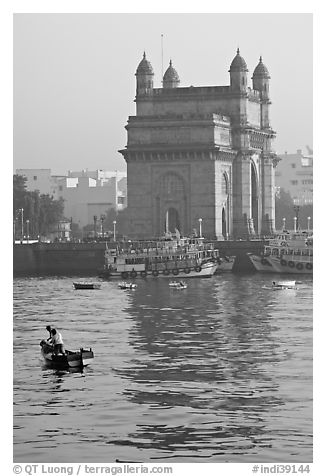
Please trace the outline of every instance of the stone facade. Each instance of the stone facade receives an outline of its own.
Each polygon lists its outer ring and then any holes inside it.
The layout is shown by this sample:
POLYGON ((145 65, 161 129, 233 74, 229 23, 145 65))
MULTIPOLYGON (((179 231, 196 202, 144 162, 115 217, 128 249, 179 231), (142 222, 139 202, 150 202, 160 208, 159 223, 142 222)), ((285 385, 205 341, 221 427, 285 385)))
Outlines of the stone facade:
POLYGON ((230 85, 206 87, 179 87, 179 77, 171 62, 163 78, 163 88, 153 88, 154 71, 145 54, 136 71, 136 116, 130 116, 126 127, 128 136, 126 148, 120 151, 127 162, 128 204, 131 237, 144 238, 159 236, 166 230, 173 232, 177 229, 186 236, 198 230, 200 218, 204 237, 243 237, 273 232, 275 219, 274 190, 274 171, 277 161, 270 144, 275 135, 269 124, 269 74, 261 58, 253 74, 253 89, 247 86, 247 66, 238 49, 230 67, 230 85))

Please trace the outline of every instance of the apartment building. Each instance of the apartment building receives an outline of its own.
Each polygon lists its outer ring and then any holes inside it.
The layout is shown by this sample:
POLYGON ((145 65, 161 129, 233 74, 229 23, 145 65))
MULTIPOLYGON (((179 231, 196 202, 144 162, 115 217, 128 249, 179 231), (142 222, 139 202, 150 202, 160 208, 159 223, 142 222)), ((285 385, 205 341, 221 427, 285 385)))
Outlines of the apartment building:
POLYGON ((110 209, 118 211, 126 207, 126 176, 119 179, 117 175, 109 177, 97 179, 93 178, 87 174, 75 174, 76 176, 70 173, 68 177, 58 180, 58 196, 64 200, 65 207, 64 212, 66 217, 71 217, 74 223, 78 224, 80 228, 86 225, 92 224, 95 216, 99 219, 103 215, 110 209))
POLYGON ((276 190, 279 191, 281 188, 291 195, 295 204, 300 206, 313 204, 313 151, 307 146, 308 153, 305 155, 301 149, 297 150, 296 153, 290 153, 278 154, 278 157, 281 159, 276 168, 275 177, 276 190))
POLYGON ((26 179, 26 189, 29 191, 39 191, 40 194, 47 194, 51 196, 55 199, 57 199, 57 180, 62 178, 65 176, 55 176, 51 175, 51 169, 16 169, 16 174, 24 176, 26 179))

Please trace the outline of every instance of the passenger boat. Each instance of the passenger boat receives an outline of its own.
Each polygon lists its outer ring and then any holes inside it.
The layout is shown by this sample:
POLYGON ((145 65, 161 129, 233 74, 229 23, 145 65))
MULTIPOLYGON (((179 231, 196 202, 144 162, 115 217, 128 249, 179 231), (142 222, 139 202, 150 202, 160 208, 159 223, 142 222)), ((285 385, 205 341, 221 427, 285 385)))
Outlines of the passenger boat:
POLYGON ((100 289, 101 285, 100 283, 82 282, 73 282, 74 288, 79 290, 88 289, 100 289))
POLYGON ((246 253, 256 270, 260 272, 290 274, 313 274, 313 236, 307 232, 288 232, 278 235, 272 239, 264 246, 264 250, 261 256, 250 253, 246 253))
POLYGON ((105 249, 104 269, 100 271, 100 276, 108 278, 117 277, 124 279, 140 277, 144 278, 149 277, 158 278, 183 276, 181 278, 204 277, 211 277, 219 270, 231 270, 234 263, 234 256, 226 259, 220 257, 218 249, 215 249, 213 243, 205 243, 203 238, 185 238, 170 235, 159 240, 153 241, 124 242, 114 249, 105 249))
POLYGON ((43 339, 40 343, 41 349, 41 354, 43 357, 46 364, 56 367, 65 368, 81 368, 87 366, 91 362, 94 357, 94 354, 91 348, 89 349, 84 349, 82 348, 77 351, 71 351, 67 350, 65 354, 54 354, 54 350, 53 346, 43 339))
POLYGON ((120 289, 135 289, 137 286, 138 285, 134 283, 120 282, 118 285, 120 289))

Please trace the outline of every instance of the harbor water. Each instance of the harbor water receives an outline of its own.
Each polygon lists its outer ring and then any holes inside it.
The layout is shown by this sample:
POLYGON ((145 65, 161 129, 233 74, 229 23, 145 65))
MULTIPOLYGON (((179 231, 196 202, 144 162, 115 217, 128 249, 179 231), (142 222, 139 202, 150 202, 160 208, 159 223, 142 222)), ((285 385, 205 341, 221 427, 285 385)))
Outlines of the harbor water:
POLYGON ((103 281, 100 290, 74 290, 72 277, 16 278, 14 284, 14 462, 138 462, 167 463, 194 462, 203 463, 234 462, 312 462, 312 278, 301 276, 297 288, 277 291, 271 289, 270 282, 278 277, 259 274, 241 275, 226 273, 209 279, 189 279, 187 289, 177 290, 168 286, 169 279, 139 279, 135 290, 119 290, 117 281, 103 281), (46 368, 41 358, 39 342, 48 336, 44 327, 48 324, 57 327, 62 334, 67 348, 92 347, 95 357, 91 365, 82 371, 57 370, 46 368))

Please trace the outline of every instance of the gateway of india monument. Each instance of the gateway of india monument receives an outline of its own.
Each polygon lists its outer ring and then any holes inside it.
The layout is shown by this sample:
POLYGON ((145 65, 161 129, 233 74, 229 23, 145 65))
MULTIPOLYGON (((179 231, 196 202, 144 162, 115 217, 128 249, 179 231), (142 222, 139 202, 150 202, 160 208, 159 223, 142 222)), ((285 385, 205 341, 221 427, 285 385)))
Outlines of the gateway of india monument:
POLYGON ((270 75, 261 58, 253 73, 252 88, 248 86, 248 68, 238 49, 229 69, 231 84, 224 86, 179 87, 179 76, 171 61, 164 75, 162 88, 154 88, 154 72, 145 52, 136 72, 136 115, 129 117, 126 128, 128 136, 126 148, 120 151, 127 163, 129 235, 134 238, 148 238, 161 236, 166 230, 174 233, 176 229, 183 235, 189 236, 196 230, 210 238, 246 238, 274 232, 275 219, 274 174, 278 160, 270 145, 275 134, 270 125, 269 114, 270 103, 269 88, 270 75))

